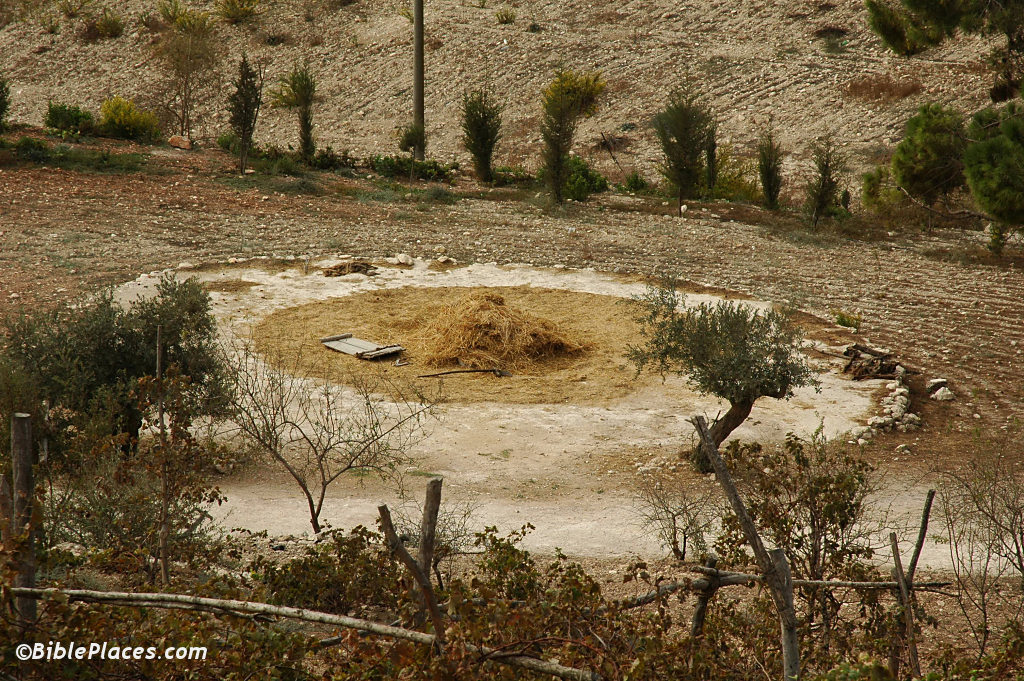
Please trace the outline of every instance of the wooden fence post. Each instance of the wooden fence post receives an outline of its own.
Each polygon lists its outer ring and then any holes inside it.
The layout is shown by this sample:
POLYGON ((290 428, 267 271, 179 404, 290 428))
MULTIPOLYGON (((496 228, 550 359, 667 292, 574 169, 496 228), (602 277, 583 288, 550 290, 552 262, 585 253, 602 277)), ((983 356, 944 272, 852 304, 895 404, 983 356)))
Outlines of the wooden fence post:
POLYGON ((894 563, 893 576, 898 585, 898 595, 904 613, 905 633, 907 644, 909 662, 915 678, 920 677, 921 673, 916 640, 913 606, 907 576, 904 572, 896 533, 892 532, 890 536, 890 541, 893 552, 894 563))
POLYGON ((780 619, 784 674, 783 681, 797 681, 800 675, 799 643, 795 610, 793 602, 792 580, 788 562, 782 550, 767 551, 747 510, 724 461, 720 455, 703 416, 698 415, 689 420, 698 432, 701 447, 714 468, 717 477, 738 520, 763 575, 764 582, 768 587, 780 619))
POLYGON ((398 536, 393 524, 388 506, 383 504, 378 507, 381 528, 392 552, 401 560, 418 586, 423 606, 429 616, 434 627, 435 645, 442 651, 445 643, 445 628, 439 605, 430 579, 429 564, 432 560, 437 518, 440 502, 442 478, 435 478, 430 481, 421 528, 423 534, 429 533, 429 538, 421 535, 420 559, 423 563, 415 559, 406 548, 398 536), (430 546, 424 546, 428 541, 430 546))
MULTIPOLYGON (((34 537, 34 529, 32 525, 34 490, 31 421, 30 414, 15 413, 12 418, 11 436, 12 442, 13 485, 11 537, 16 538, 25 535, 17 550, 15 587, 34 588, 36 567, 34 537)), ((35 598, 18 597, 15 604, 22 626, 35 622, 37 612, 35 598)))
MULTIPOLYGON (((696 638, 703 635, 703 631, 708 605, 711 599, 720 587, 720 580, 715 575, 707 575, 707 586, 700 593, 697 600, 697 604, 693 615, 691 627, 691 637, 696 638)), ((711 555, 706 562, 704 566, 711 570, 716 569, 718 558, 711 555)))

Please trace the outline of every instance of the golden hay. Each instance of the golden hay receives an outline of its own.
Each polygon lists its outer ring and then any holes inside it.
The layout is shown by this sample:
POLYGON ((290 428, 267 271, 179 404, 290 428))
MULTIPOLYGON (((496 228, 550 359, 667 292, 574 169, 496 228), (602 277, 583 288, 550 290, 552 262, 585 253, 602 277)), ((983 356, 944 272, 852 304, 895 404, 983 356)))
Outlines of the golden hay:
POLYGON ((535 317, 521 310, 508 306, 501 295, 491 292, 472 292, 449 304, 441 307, 424 330, 423 337, 424 352, 421 359, 428 364, 440 367, 458 365, 470 368, 516 370, 535 362, 578 354, 588 348, 586 343, 561 330, 552 322, 535 317))

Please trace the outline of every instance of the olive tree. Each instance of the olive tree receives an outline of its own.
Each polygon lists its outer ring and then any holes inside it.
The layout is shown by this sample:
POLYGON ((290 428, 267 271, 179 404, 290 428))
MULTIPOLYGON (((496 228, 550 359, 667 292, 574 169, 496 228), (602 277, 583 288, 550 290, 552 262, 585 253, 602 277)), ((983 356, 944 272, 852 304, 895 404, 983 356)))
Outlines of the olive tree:
MULTIPOLYGON (((639 310, 638 321, 645 344, 629 347, 628 356, 639 372, 650 367, 664 375, 670 372, 687 376, 688 380, 699 392, 716 396, 729 402, 729 410, 714 422, 710 431, 716 445, 720 445, 749 415, 756 401, 762 397, 789 399, 798 386, 818 386, 818 381, 796 347, 801 334, 784 314, 772 309, 759 311, 746 304, 724 301, 687 307, 673 280, 659 286, 649 286, 645 294, 634 299, 639 310)), ((710 470, 709 463, 695 450, 695 463, 705 472, 710 470)))

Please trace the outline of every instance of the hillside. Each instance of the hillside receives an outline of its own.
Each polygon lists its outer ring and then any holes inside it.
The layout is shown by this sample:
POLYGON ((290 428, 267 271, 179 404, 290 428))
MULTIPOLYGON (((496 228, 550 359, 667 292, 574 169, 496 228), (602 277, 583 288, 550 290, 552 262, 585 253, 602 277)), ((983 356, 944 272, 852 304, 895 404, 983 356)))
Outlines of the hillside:
MULTIPOLYGON (((537 167, 539 94, 556 67, 602 71, 609 85, 597 116, 583 124, 576 150, 592 157, 615 180, 618 172, 597 145, 602 134, 621 136, 620 162, 653 176, 656 153, 647 123, 671 90, 688 77, 709 94, 719 114, 722 134, 744 148, 755 138, 759 127, 773 119, 785 145, 799 156, 813 138, 830 132, 849 147, 858 168, 898 140, 907 117, 925 101, 938 101, 970 111, 982 106, 989 79, 982 64, 983 44, 967 38, 909 61, 890 54, 867 27, 861 0, 829 2, 730 2, 722 0, 595 2, 514 2, 515 23, 499 26, 495 12, 503 6, 484 0, 429 0, 426 5, 426 114, 431 157, 466 159, 459 143, 458 109, 463 91, 487 85, 506 103, 504 136, 497 153, 497 163, 537 167), (846 90, 852 82, 882 76, 920 90, 904 98, 873 100, 855 96, 846 90)), ((301 59, 308 59, 320 83, 315 132, 321 142, 360 156, 396 151, 395 130, 410 119, 412 25, 396 1, 362 0, 339 8, 329 0, 265 0, 257 19, 234 26, 218 21, 217 39, 223 46, 222 79, 230 80, 242 51, 268 62, 272 79, 301 59)), ((39 126, 48 100, 80 104, 95 110, 107 96, 123 95, 153 106, 160 100, 160 75, 150 53, 154 35, 141 20, 156 13, 156 4, 124 0, 106 3, 126 17, 124 36, 88 44, 75 36, 82 19, 66 19, 55 6, 0 30, 0 70, 14 81, 12 120, 39 126), (47 34, 40 16, 54 17, 60 33, 47 34)), ((257 131, 259 140, 284 146, 297 140, 292 112, 268 108, 257 131)), ((222 100, 208 106, 196 136, 210 140, 227 127, 222 100)), ((213 2, 198 5, 212 11, 213 2)))

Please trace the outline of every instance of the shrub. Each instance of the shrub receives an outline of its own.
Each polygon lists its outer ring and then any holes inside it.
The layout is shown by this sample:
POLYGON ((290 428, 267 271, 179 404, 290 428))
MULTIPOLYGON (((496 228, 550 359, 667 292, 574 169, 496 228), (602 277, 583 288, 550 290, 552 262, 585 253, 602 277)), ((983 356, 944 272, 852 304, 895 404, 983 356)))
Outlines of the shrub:
POLYGON ((65 133, 81 134, 90 132, 93 127, 93 117, 91 113, 74 105, 60 104, 50 101, 44 119, 44 126, 65 133))
POLYGON ((300 155, 302 160, 308 163, 312 158, 315 152, 315 143, 313 135, 313 106, 316 89, 316 80, 306 63, 294 65, 290 71, 280 77, 277 89, 271 93, 273 105, 282 107, 296 109, 298 116, 299 127, 300 155))
POLYGON ((61 13, 68 19, 74 19, 82 15, 93 0, 57 0, 57 6, 61 13))
POLYGON ((894 178, 900 186, 927 206, 931 206, 939 198, 964 185, 963 156, 966 145, 964 120, 955 110, 936 104, 921 106, 918 114, 908 121, 904 137, 896 148, 891 163, 894 178))
POLYGON ((777 140, 774 131, 768 127, 761 135, 758 141, 758 173, 761 185, 765 208, 775 210, 780 206, 778 201, 782 184, 782 163, 784 154, 781 145, 777 140))
POLYGON ((353 529, 347 536, 339 530, 330 530, 318 544, 307 548, 301 556, 278 565, 259 557, 248 570, 269 593, 270 602, 345 615, 352 613, 364 616, 380 608, 396 608, 401 601, 403 591, 399 586, 403 571, 379 536, 360 526, 353 529))
POLYGON ((462 107, 462 115, 463 145, 473 158, 476 175, 481 182, 489 182, 493 181, 492 159, 495 146, 501 135, 501 120, 502 106, 494 100, 487 90, 477 90, 463 94, 462 107))
POLYGON ((345 168, 352 169, 356 167, 356 160, 349 156, 347 150, 343 150, 339 155, 331 146, 317 150, 311 162, 311 166, 319 170, 333 171, 345 168))
POLYGON ((8 80, 0 74, 0 133, 4 130, 6 126, 5 120, 10 106, 10 85, 8 80))
POLYGON ((568 161, 577 126, 581 118, 591 115, 596 111, 598 98, 605 87, 600 72, 582 73, 558 70, 554 79, 543 92, 543 117, 541 127, 541 134, 544 145, 542 157, 546 181, 552 193, 553 200, 557 203, 563 202, 563 191, 569 174, 568 161))
POLYGON ((105 101, 101 106, 101 117, 99 128, 105 135, 142 142, 154 142, 160 139, 162 133, 158 119, 154 113, 138 108, 133 101, 124 99, 118 95, 105 101))
POLYGON ((705 193, 711 197, 724 199, 730 201, 760 201, 761 195, 756 177, 757 173, 756 165, 753 159, 742 157, 736 154, 732 145, 725 145, 716 149, 715 155, 717 168, 715 172, 716 178, 713 191, 708 191, 705 186, 705 193))
POLYGON ((108 8, 104 8, 102 13, 99 17, 93 16, 87 17, 82 23, 78 32, 79 38, 86 42, 93 42, 103 39, 109 39, 118 37, 123 34, 124 26, 123 19, 120 14, 108 8))
POLYGON ((816 172, 805 188, 806 200, 806 208, 811 218, 812 226, 816 227, 822 217, 839 214, 840 201, 839 192, 840 175, 846 170, 846 160, 833 139, 829 135, 816 141, 811 147, 812 159, 816 172))
POLYGON ((239 141, 237 136, 233 131, 220 134, 216 139, 216 143, 219 148, 232 154, 239 154, 239 141))
POLYGON ((215 7, 215 14, 229 24, 234 25, 242 22, 250 18, 255 15, 259 4, 259 0, 217 0, 215 7))
POLYGON ((124 21, 122 16, 116 11, 109 8, 104 8, 101 15, 96 21, 97 33, 101 39, 115 38, 121 36, 124 30, 124 21))
POLYGON ((579 157, 570 157, 568 164, 568 175, 564 188, 564 194, 566 198, 577 201, 583 201, 589 198, 590 194, 606 191, 608 187, 608 183, 605 177, 593 170, 585 160, 579 157))
POLYGON ((528 185, 533 183, 537 179, 533 176, 521 166, 497 166, 493 172, 493 181, 496 186, 519 185, 528 185))
POLYGON ((647 190, 650 186, 648 182, 638 171, 634 170, 627 176, 623 185, 623 189, 628 192, 642 192, 647 190))
POLYGON ((663 154, 663 161, 659 168, 660 172, 676 189, 678 214, 682 215, 682 203, 684 198, 694 195, 700 184, 710 146, 710 139, 714 133, 714 115, 709 106, 701 100, 697 94, 687 89, 680 89, 673 93, 666 108, 654 117, 653 126, 663 154))
POLYGON ((514 23, 516 18, 516 12, 510 7, 506 7, 497 11, 496 16, 497 23, 501 25, 509 25, 514 23))
POLYGON ((234 81, 235 91, 229 95, 229 120, 237 147, 240 174, 244 174, 250 148, 262 102, 262 95, 265 72, 262 66, 253 67, 244 52, 239 65, 238 79, 234 81))
POLYGON ((398 141, 399 150, 415 155, 417 148, 425 152, 427 142, 425 126, 412 123, 399 130, 398 141))
POLYGON ((454 172, 457 168, 456 164, 445 165, 435 160, 417 161, 407 157, 388 155, 375 155, 368 160, 368 164, 371 169, 383 176, 389 178, 414 176, 429 180, 438 181, 450 181, 454 172))
POLYGON ((45 163, 49 161, 51 157, 51 150, 50 145, 40 140, 32 138, 26 136, 19 139, 14 146, 16 156, 22 160, 34 163, 45 163))

